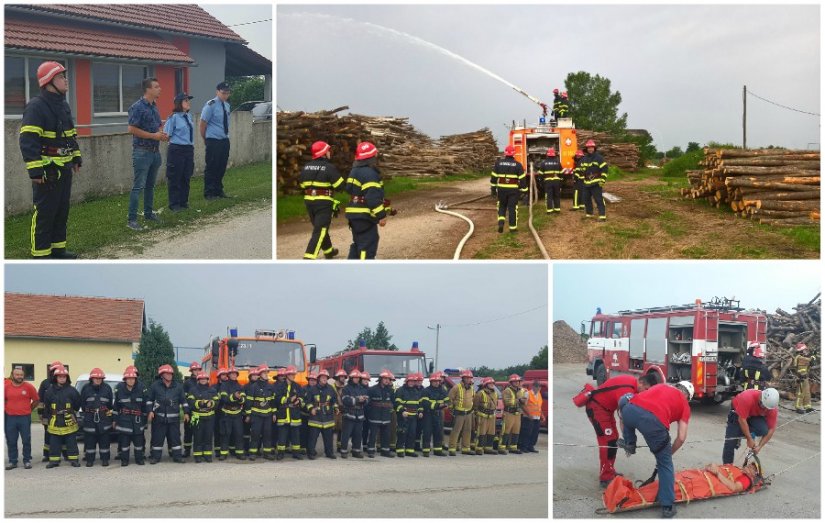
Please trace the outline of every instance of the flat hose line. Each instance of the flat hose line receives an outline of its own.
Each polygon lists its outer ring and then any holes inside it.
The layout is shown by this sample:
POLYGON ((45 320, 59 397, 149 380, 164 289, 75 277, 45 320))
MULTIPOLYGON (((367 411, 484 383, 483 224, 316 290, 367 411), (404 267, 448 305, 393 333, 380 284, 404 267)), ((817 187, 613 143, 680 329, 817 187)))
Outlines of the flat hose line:
POLYGON ((530 168, 529 200, 528 211, 528 226, 541 253, 544 259, 551 259, 541 239, 533 225, 533 203, 535 187, 536 185, 533 167, 531 163, 530 168))

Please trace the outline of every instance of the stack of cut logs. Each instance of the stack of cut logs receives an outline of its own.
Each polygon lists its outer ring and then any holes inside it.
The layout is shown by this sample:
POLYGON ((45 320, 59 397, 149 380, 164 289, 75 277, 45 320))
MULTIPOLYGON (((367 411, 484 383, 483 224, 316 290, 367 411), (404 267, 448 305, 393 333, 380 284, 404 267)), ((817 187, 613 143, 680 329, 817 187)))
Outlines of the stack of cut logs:
POLYGON ((379 168, 384 179, 396 176, 441 176, 466 172, 488 172, 499 153, 494 137, 487 128, 475 132, 446 136, 434 140, 414 128, 406 118, 384 117, 375 117, 353 114, 340 116, 336 114, 349 108, 345 106, 333 110, 313 113, 297 112, 277 112, 277 168, 279 193, 297 192, 297 179, 303 165, 311 160, 311 144, 317 140, 327 141, 332 147, 332 161, 344 176, 351 170, 356 144, 365 140, 373 142, 379 150, 379 168))
POLYGON ((795 347, 797 343, 805 343, 811 352, 817 359, 811 369, 810 374, 812 393, 820 392, 821 376, 819 359, 821 350, 821 304, 820 293, 815 298, 807 303, 800 304, 794 308, 795 313, 789 313, 777 308, 776 314, 768 314, 766 363, 771 371, 773 379, 771 385, 779 389, 782 395, 787 398, 793 399, 796 391, 796 381, 792 369, 793 357, 796 353, 795 347))
POLYGON ((728 206, 740 216, 757 220, 761 223, 785 226, 804 225, 818 223, 820 219, 820 153, 801 150, 769 149, 752 150, 738 149, 712 149, 706 148, 701 170, 690 170, 686 172, 691 188, 682 190, 682 195, 694 199, 705 198, 716 207, 728 206))
POLYGON ((584 150, 586 140, 593 139, 596 143, 599 151, 603 156, 609 166, 615 166, 623 170, 634 170, 638 168, 640 153, 638 145, 631 143, 618 143, 614 137, 609 133, 584 130, 577 130, 577 143, 579 148, 584 150))

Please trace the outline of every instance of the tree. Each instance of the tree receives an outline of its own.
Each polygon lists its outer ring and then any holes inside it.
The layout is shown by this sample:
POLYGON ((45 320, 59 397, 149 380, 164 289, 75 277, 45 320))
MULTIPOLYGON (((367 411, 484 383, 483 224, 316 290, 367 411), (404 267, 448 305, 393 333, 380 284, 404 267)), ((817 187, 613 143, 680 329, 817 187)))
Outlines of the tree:
POLYGON ((135 361, 142 382, 148 387, 156 376, 158 367, 169 363, 175 371, 174 379, 182 382, 182 374, 177 368, 174 352, 174 348, 168 334, 160 324, 151 319, 149 319, 149 328, 142 333, 139 349, 135 361))
POLYGON ((532 369, 549 369, 548 364, 548 355, 549 349, 547 345, 541 348, 538 354, 531 359, 529 367, 532 369))
POLYGON ((375 350, 391 350, 395 351, 399 350, 397 346, 391 343, 392 336, 390 334, 383 321, 380 321, 374 332, 368 327, 359 332, 353 340, 348 340, 346 348, 348 350, 358 348, 360 339, 364 341, 368 349, 375 350))
POLYGON ((260 76, 242 76, 238 77, 229 77, 227 81, 232 89, 231 100, 232 107, 237 107, 243 103, 249 101, 264 101, 264 87, 265 85, 264 78, 260 76))
POLYGON ((700 144, 697 142, 689 142, 686 151, 685 149, 685 153, 689 153, 695 151, 700 150, 700 144))
POLYGON ((674 147, 667 151, 666 153, 666 157, 672 159, 677 158, 683 155, 684 153, 679 146, 674 146, 674 147))
POLYGON ((569 73, 565 81, 565 86, 569 96, 570 114, 579 129, 617 133, 626 129, 627 121, 627 113, 619 114, 619 106, 622 100, 620 92, 611 92, 611 84, 610 80, 599 75, 591 76, 591 74, 583 71, 569 73))

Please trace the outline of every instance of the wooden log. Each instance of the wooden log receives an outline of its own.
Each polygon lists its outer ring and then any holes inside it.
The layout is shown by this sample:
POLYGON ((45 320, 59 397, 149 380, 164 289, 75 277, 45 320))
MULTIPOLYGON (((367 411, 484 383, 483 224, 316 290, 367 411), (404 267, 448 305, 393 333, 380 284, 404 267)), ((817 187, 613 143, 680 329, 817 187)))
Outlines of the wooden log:
POLYGON ((758 223, 775 226, 787 226, 810 225, 816 225, 820 222, 809 219, 809 218, 800 217, 798 218, 760 218, 758 223))
POLYGON ((820 206, 819 201, 804 200, 798 201, 782 201, 760 200, 759 208, 769 210, 800 211, 814 211, 819 210, 820 206))
POLYGON ((818 200, 820 197, 820 191, 814 191, 794 192, 772 191, 762 191, 754 193, 743 195, 743 201, 764 200, 818 200))
POLYGON ((813 185, 800 184, 796 183, 787 183, 787 181, 760 181, 738 178, 730 178, 725 181, 725 184, 729 187, 751 187, 776 190, 796 191, 805 192, 810 192, 813 185))
POLYGON ((772 156, 795 157, 805 159, 819 159, 819 153, 803 150, 769 149, 716 149, 715 154, 719 159, 730 158, 757 157, 760 156, 772 156))

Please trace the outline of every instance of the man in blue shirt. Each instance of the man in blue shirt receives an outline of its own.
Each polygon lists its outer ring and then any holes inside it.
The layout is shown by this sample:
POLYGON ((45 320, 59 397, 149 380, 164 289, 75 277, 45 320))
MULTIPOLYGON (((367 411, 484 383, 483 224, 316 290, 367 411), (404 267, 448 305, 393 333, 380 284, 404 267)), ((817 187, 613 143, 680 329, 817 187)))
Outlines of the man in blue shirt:
POLYGON ((153 212, 153 205, 154 187, 158 170, 161 164, 161 155, 159 151, 159 141, 168 141, 168 136, 161 129, 161 118, 155 102, 159 98, 161 91, 160 84, 156 78, 151 77, 143 80, 142 85, 144 92, 143 96, 128 109, 128 132, 133 135, 133 157, 134 180, 131 192, 129 205, 127 227, 134 230, 143 230, 137 219, 137 210, 141 192, 144 191, 144 221, 160 222, 160 218, 153 212))
POLYGON ((211 200, 230 197, 224 192, 222 182, 225 172, 230 152, 229 131, 229 124, 230 106, 227 101, 231 93, 231 87, 225 82, 220 82, 216 88, 216 97, 208 101, 202 110, 200 122, 200 133, 205 143, 206 149, 204 179, 204 199, 211 200))

